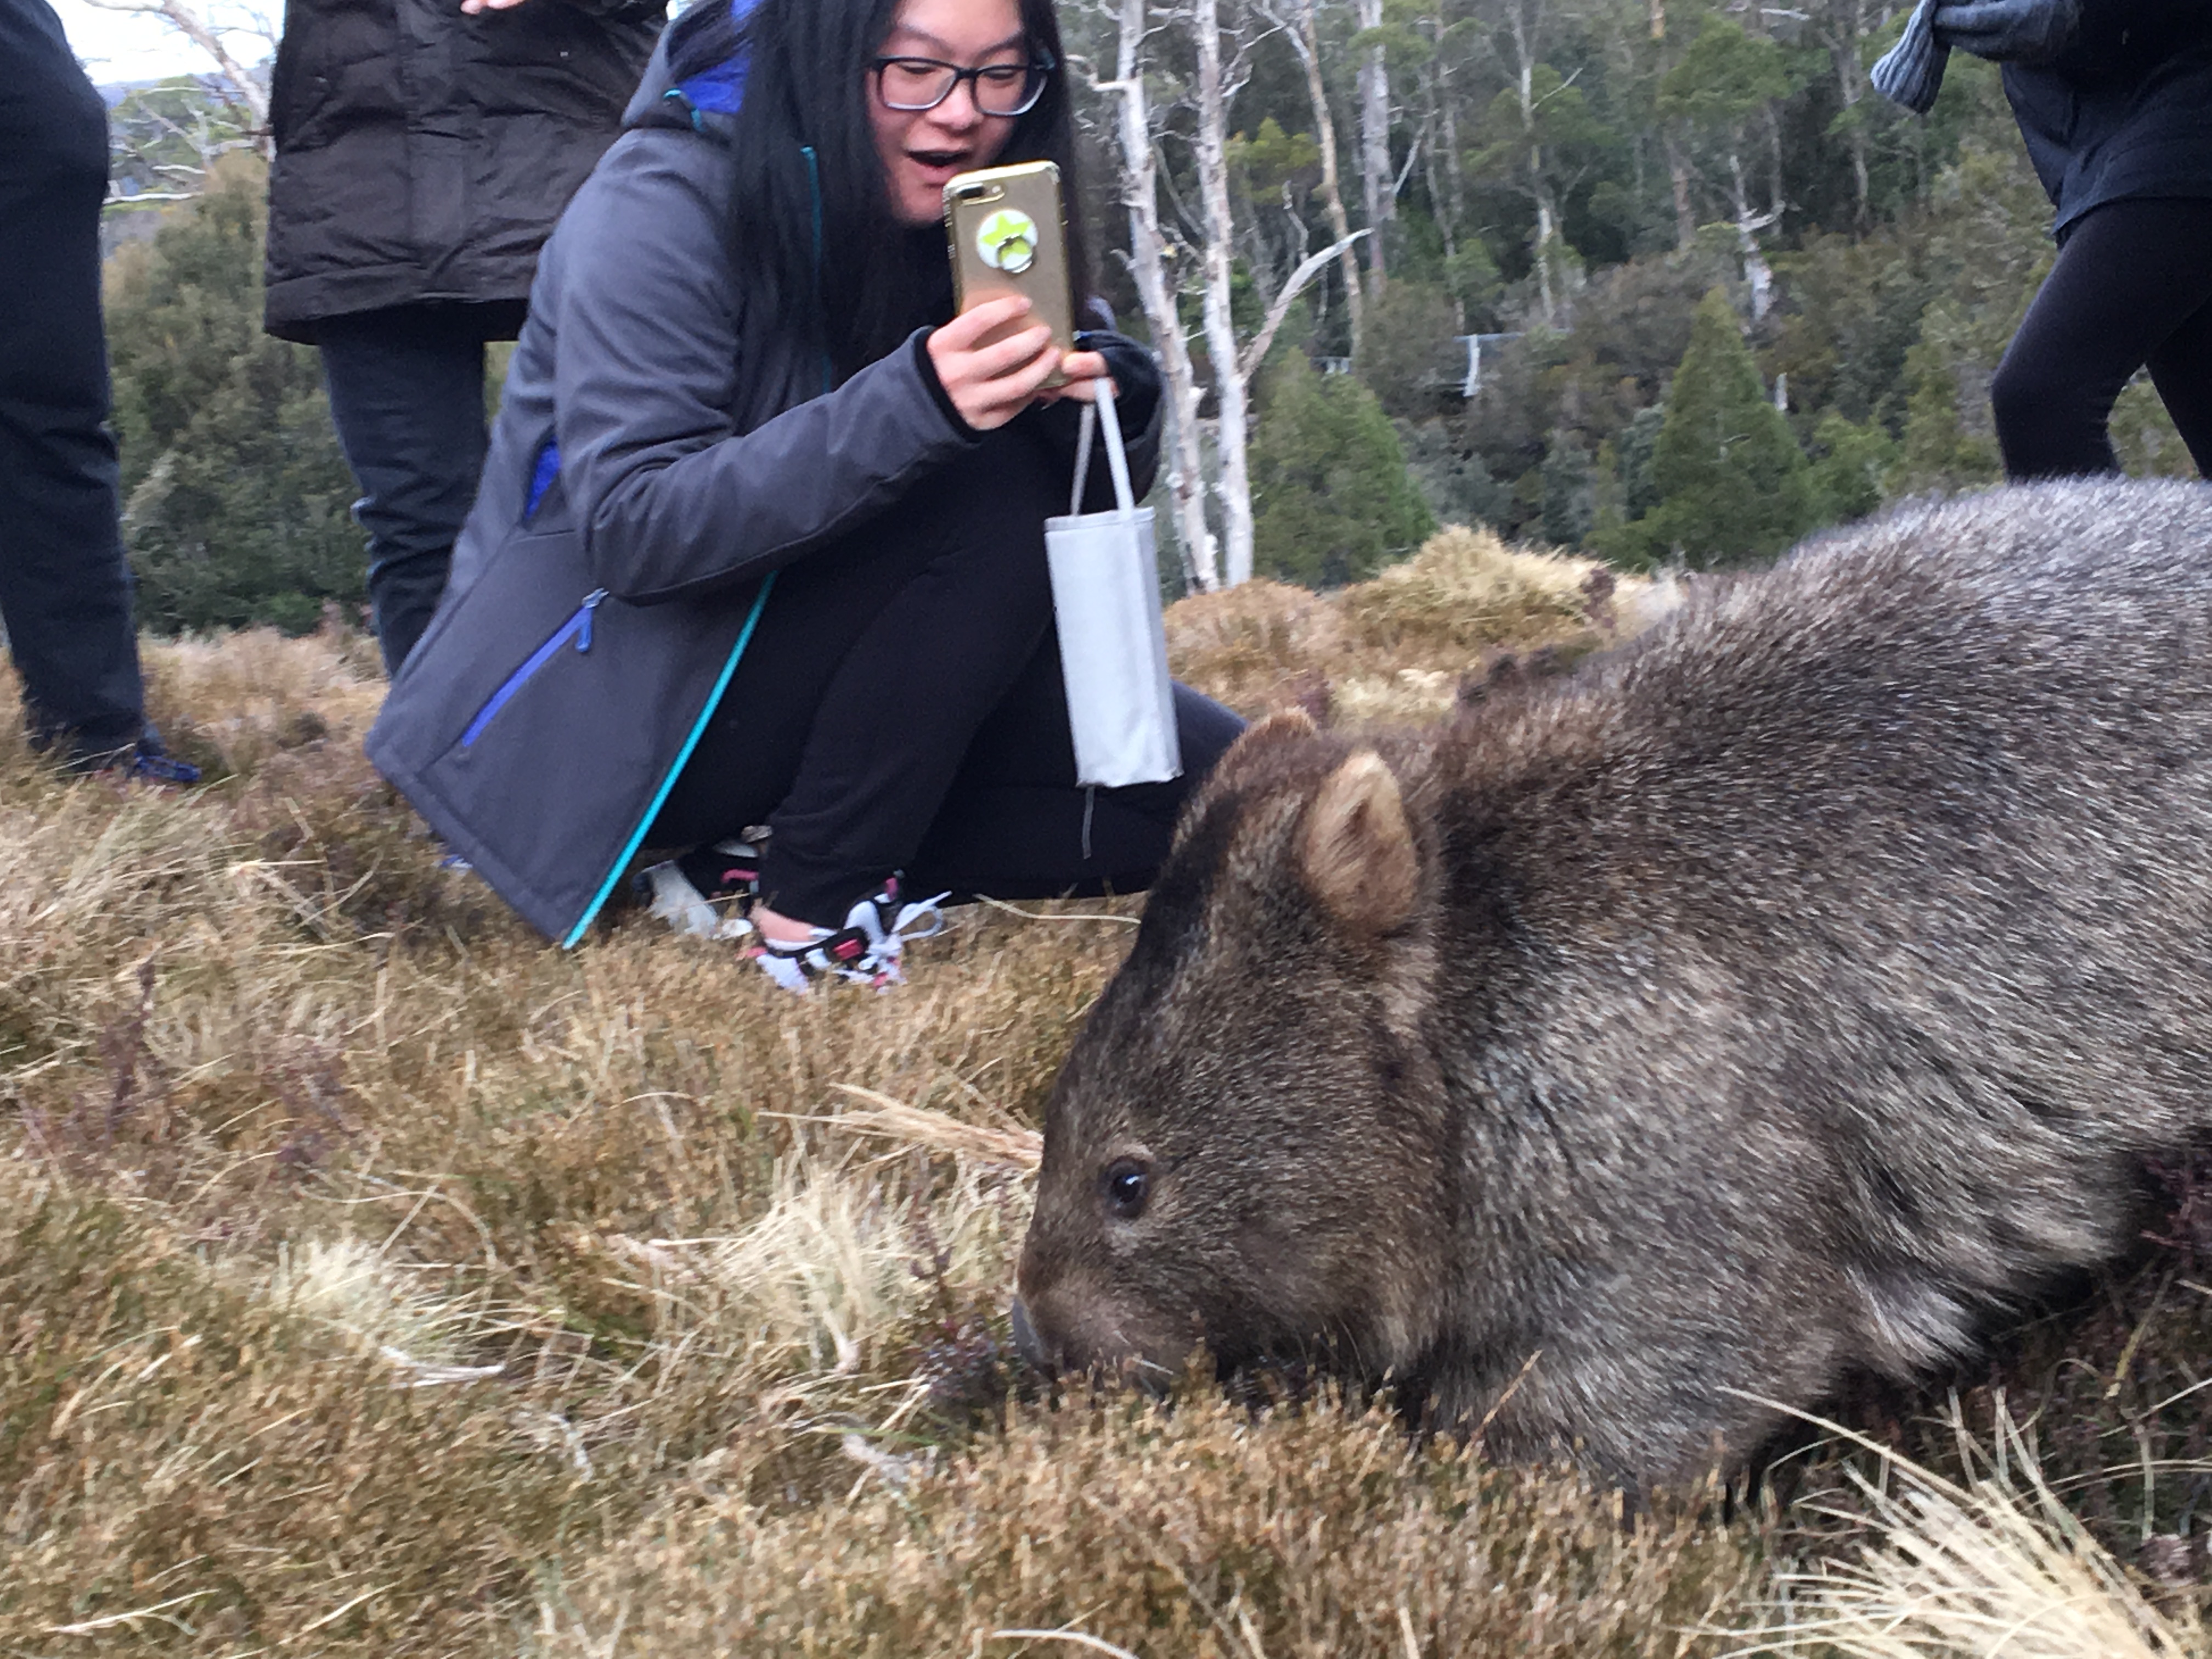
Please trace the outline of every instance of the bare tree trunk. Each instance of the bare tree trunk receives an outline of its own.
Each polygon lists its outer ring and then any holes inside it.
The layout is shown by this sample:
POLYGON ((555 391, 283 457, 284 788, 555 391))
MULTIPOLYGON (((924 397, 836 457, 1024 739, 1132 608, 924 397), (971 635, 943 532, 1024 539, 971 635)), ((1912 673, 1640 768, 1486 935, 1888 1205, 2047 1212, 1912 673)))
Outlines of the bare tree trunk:
POLYGON ((1558 284, 1553 266, 1559 216, 1545 171, 1543 147, 1535 142, 1536 118, 1533 79, 1535 61, 1525 4, 1515 3, 1507 8, 1507 20, 1515 51, 1514 78, 1523 131, 1529 141, 1528 153, 1528 187, 1537 210, 1536 240, 1534 252, 1541 311, 1547 326, 1556 324, 1558 284))
POLYGON ((1753 325, 1761 322, 1770 307, 1773 280, 1771 269, 1764 258, 1755 233, 1776 222, 1775 212, 1755 216, 1751 211, 1738 148, 1732 145, 1729 157, 1740 255, 1749 290, 1753 325))
POLYGON ((1199 418, 1199 386, 1166 270, 1166 246, 1160 227, 1156 158, 1142 75, 1141 47, 1146 31, 1146 0, 1121 0, 1116 79, 1098 88, 1120 95, 1119 125, 1123 202, 1130 215, 1131 269, 1164 370, 1172 419, 1168 481, 1173 516, 1190 586, 1208 592, 1220 586, 1217 544, 1206 517, 1204 463, 1199 418))
POLYGON ((1198 66, 1196 126, 1194 140, 1204 236, 1202 316, 1217 403, 1217 489, 1224 533, 1224 585, 1233 586, 1251 578, 1253 561, 1253 517, 1248 465, 1249 413, 1232 313, 1232 261, 1235 239, 1225 152, 1227 118, 1218 0, 1192 0, 1198 66))
MULTIPOLYGON (((1830 38, 1832 60, 1838 76, 1839 92, 1847 115, 1855 112, 1865 89, 1866 77, 1858 60, 1858 46, 1863 33, 1863 0, 1834 0, 1830 15, 1836 27, 1830 38)), ((1855 225, 1863 231, 1870 221, 1869 180, 1867 136, 1863 125, 1855 119, 1846 125, 1855 190, 1855 225)))
POLYGON ((1670 131, 1665 137, 1665 150, 1669 170, 1676 226, 1678 249, 1686 250, 1694 240, 1697 224, 1690 194, 1688 168, 1678 137, 1670 131))
MULTIPOLYGON (((1455 148, 1452 139, 1439 46, 1423 70, 1420 77, 1425 105, 1424 131, 1429 137, 1422 159, 1431 215, 1438 230, 1445 258, 1449 262, 1456 252, 1455 219, 1438 173, 1438 150, 1455 148), (1440 143, 1434 135, 1445 134, 1440 143)), ((1431 19, 1433 27, 1441 33, 1441 19, 1431 19)), ((1464 317, 1459 317, 1458 326, 1464 331, 1464 317)), ((1458 301, 1454 300, 1455 315, 1459 309, 1458 301)))
POLYGON ((1297 0, 1296 25, 1285 32, 1300 59, 1304 72, 1322 166, 1321 189, 1333 240, 1343 246, 1340 260, 1353 355, 1358 355, 1364 321, 1363 294, 1341 189, 1334 120, 1321 70, 1315 0, 1297 0))
MULTIPOLYGON (((1387 282, 1384 226, 1395 217, 1395 199, 1389 153, 1389 106, 1385 50, 1378 44, 1370 46, 1362 55, 1359 69, 1361 166, 1364 204, 1369 227, 1368 264, 1371 295, 1380 295, 1387 282)), ((1382 0, 1358 0, 1358 19, 1362 31, 1380 27, 1382 0)))

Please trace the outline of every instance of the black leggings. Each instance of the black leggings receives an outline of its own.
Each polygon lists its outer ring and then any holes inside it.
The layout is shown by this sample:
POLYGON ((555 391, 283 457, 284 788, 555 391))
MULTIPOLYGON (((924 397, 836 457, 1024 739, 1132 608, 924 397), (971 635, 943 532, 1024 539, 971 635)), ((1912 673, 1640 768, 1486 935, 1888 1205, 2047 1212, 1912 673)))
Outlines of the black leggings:
POLYGON ((2120 201, 2094 209, 2069 228, 2051 274, 2033 301, 1991 382, 1991 398, 2007 476, 2014 480, 2118 471, 2108 431, 2109 414, 2130 377, 2145 366, 2201 473, 2212 477, 2212 200, 2156 198, 2120 201))
POLYGON ((774 831, 762 868, 762 897, 772 908, 817 926, 841 926, 851 904, 902 868, 908 892, 1038 897, 1145 889, 1164 856, 1176 817, 1189 791, 1243 728, 1237 715, 1183 686, 1175 688, 1184 774, 1173 782, 1087 792, 1077 787, 1042 538, 1043 518, 1066 510, 1067 465, 1034 418, 1024 416, 918 484, 888 513, 781 571, 732 683, 647 839, 655 848, 696 846, 763 823, 774 831))

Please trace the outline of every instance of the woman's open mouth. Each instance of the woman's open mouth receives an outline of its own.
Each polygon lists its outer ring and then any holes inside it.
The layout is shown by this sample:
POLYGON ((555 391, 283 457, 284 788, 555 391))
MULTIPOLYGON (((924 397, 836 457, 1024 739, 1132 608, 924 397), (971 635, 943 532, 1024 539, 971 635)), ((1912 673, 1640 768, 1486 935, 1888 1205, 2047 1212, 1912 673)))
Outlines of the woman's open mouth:
POLYGON ((928 184, 940 187, 969 164, 969 153, 963 150, 907 151, 907 160, 928 184))

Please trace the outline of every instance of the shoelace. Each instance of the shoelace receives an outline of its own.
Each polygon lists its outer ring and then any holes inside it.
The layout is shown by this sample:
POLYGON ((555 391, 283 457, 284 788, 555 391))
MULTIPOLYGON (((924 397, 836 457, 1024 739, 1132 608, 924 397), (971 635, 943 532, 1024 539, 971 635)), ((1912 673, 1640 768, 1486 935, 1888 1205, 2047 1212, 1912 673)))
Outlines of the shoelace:
POLYGON ((830 975, 882 991, 905 981, 901 964, 904 944, 936 936, 947 926, 941 907, 950 890, 924 900, 899 903, 896 876, 892 877, 882 892, 857 902, 849 912, 844 928, 818 930, 816 939, 804 945, 778 945, 763 939, 749 951, 777 984, 797 994, 806 994, 811 978, 830 975), (882 920, 885 908, 897 904, 888 927, 882 920))

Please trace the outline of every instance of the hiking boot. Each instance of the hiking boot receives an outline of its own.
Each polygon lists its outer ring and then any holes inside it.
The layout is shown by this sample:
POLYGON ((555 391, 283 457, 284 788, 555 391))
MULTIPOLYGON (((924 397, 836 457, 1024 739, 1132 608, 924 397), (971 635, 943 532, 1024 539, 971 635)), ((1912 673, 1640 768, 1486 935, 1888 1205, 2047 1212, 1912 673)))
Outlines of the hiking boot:
POLYGON ((903 902, 896 872, 877 893, 855 902, 841 929, 816 928, 810 942, 781 945, 759 938, 745 950, 781 988, 803 995, 815 980, 840 979, 883 991, 905 981, 901 964, 904 944, 942 933, 946 924, 940 908, 949 892, 913 902, 903 902))

